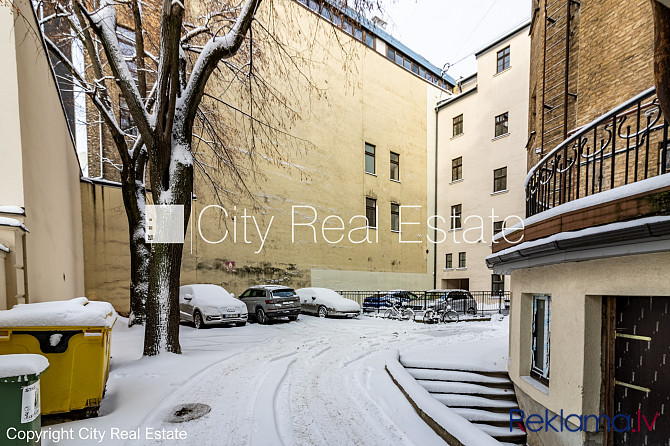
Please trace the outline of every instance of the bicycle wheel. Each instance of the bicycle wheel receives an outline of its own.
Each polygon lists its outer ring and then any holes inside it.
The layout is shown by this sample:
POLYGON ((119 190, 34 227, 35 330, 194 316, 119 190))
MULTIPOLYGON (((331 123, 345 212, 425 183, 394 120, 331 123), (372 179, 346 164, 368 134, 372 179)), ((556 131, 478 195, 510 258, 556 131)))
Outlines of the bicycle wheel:
POLYGON ((383 318, 388 319, 394 318, 393 317, 393 310, 391 309, 389 309, 384 312, 383 318))
POLYGON ((408 320, 412 319, 413 320, 415 316, 415 312, 410 308, 405 308, 402 313, 402 319, 404 320, 408 320))
POLYGON ((430 309, 428 310, 426 310, 423 315, 423 322, 426 323, 432 323, 435 321, 433 320, 434 314, 434 310, 430 309))
POLYGON ((459 316, 458 312, 451 310, 450 310, 443 312, 441 321, 446 323, 447 322, 458 322, 459 320, 459 316))

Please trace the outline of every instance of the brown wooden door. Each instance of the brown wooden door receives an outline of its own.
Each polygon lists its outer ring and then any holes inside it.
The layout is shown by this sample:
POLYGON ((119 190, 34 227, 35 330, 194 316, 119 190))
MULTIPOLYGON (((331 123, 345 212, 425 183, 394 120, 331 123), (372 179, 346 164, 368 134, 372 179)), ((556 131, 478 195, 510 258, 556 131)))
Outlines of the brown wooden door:
MULTIPOLYGON (((609 299, 610 327, 614 327, 609 337, 611 347, 610 368, 608 388, 610 389, 608 415, 614 417, 619 414, 630 415, 630 431, 621 432, 613 431, 609 437, 609 445, 620 446, 653 445, 670 446, 670 376, 670 297, 618 297, 609 299)), ((622 417, 616 417, 615 426, 620 430, 625 428, 629 422, 622 417)))

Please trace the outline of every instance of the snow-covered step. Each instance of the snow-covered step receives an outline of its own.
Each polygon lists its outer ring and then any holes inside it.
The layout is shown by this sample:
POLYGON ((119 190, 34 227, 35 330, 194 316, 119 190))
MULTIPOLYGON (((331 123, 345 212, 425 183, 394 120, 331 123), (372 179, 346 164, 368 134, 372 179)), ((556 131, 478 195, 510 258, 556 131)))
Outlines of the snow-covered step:
POLYGON ((437 370, 451 370, 473 372, 486 374, 492 376, 499 376, 503 377, 508 376, 507 370, 496 367, 486 366, 479 363, 474 363, 454 362, 442 360, 431 360, 408 358, 401 355, 400 360, 401 364, 406 368, 434 369, 437 370))
POLYGON ((453 408, 452 410, 466 419, 471 422, 478 422, 496 425, 509 425, 510 416, 508 412, 494 412, 482 409, 460 408, 453 408))
POLYGON ((509 409, 517 409, 518 405, 516 401, 508 400, 483 398, 478 396, 455 394, 445 394, 435 393, 431 395, 439 401, 451 408, 481 408, 491 410, 509 411, 509 409))
POLYGON ((508 377, 502 376, 493 376, 485 375, 480 373, 455 370, 422 369, 420 368, 407 368, 407 370, 415 379, 420 380, 450 381, 472 383, 476 383, 500 386, 513 386, 511 381, 508 377))
POLYGON ((526 433, 518 427, 514 427, 510 430, 509 426, 505 427, 496 426, 479 423, 472 423, 476 426, 481 430, 496 439, 501 440, 505 440, 509 442, 513 442, 514 440, 524 438, 526 437, 526 433))
POLYGON ((513 389, 489 387, 477 384, 459 382, 416 380, 431 393, 455 394, 476 395, 485 396, 489 398, 516 398, 513 389))

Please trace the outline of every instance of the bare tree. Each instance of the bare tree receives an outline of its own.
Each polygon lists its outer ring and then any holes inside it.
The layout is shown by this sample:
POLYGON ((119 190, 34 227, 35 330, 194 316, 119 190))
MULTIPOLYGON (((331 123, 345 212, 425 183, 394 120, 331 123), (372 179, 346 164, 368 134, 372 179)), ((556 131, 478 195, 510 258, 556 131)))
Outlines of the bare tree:
MULTIPOLYGON (((250 35, 261 0, 208 0, 191 4, 187 12, 181 0, 164 0, 157 6, 136 0, 101 0, 96 8, 82 0, 44 0, 51 2, 43 21, 66 20, 70 28, 60 38, 79 41, 87 57, 84 73, 59 49, 63 46, 52 35, 46 38, 49 51, 72 75, 72 83, 83 90, 98 112, 118 152, 123 198, 129 225, 131 260, 131 317, 146 318, 144 355, 155 355, 161 352, 180 353, 178 293, 183 244, 144 244, 146 190, 145 180, 148 176, 153 204, 184 206, 184 228, 190 218, 195 170, 207 178, 214 194, 229 193, 216 175, 222 170, 240 180, 237 185, 247 194, 239 154, 253 154, 257 141, 265 141, 266 150, 275 151, 279 161, 286 155, 276 141, 283 135, 291 139, 286 123, 300 118, 288 94, 269 84, 254 68, 254 64, 277 64, 275 72, 287 72, 296 67, 296 76, 318 93, 318 89, 298 66, 302 56, 283 46, 276 34, 276 16, 268 14, 265 23, 255 22, 257 29, 252 39, 250 35), (233 83, 240 95, 240 104, 232 104, 205 91, 210 81, 229 89, 233 83), (121 49, 118 16, 132 23, 134 55, 130 57, 121 49), (118 92, 133 122, 133 133, 119 122, 120 111, 111 92, 118 92), (247 124, 236 128, 226 116, 232 112, 243 115, 247 124), (246 139, 248 150, 242 150, 234 143, 246 139), (193 148, 209 148, 209 155, 204 156, 193 148), (254 42, 266 46, 265 54, 254 46, 254 42), (278 107, 283 110, 283 119, 273 112, 278 107), (262 107, 267 103, 275 104, 276 108, 262 107)), ((354 0, 351 6, 357 12, 379 6, 372 0, 354 0)), ((344 0, 335 6, 342 10, 351 7, 344 0)))

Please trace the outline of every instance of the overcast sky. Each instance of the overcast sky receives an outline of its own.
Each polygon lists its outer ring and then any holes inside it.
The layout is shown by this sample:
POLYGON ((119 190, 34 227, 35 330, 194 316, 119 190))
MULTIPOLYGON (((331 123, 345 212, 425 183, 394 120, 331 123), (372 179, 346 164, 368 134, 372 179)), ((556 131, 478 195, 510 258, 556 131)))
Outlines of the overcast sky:
MULTIPOLYGON (((530 17, 531 11, 531 0, 381 0, 386 4, 385 13, 382 18, 388 22, 387 31, 410 48, 423 56, 440 68, 446 63, 454 63, 472 53, 530 17)), ((475 58, 471 56, 448 70, 448 74, 457 79, 462 76, 476 72, 475 58)))

